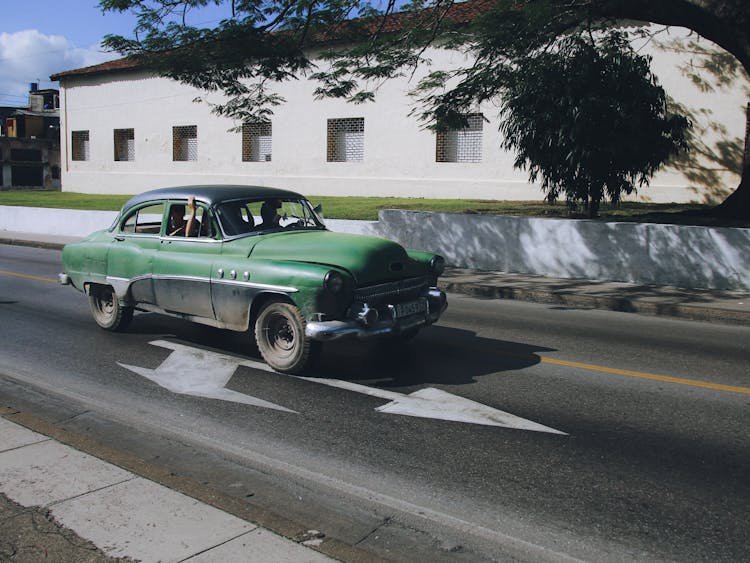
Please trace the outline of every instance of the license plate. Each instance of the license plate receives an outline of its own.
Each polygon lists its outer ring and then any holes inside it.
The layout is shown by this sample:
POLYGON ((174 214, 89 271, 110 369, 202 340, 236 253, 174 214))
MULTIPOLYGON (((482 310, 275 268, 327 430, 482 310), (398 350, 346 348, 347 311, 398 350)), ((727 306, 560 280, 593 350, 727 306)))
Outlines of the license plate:
POLYGON ((427 308, 427 303, 425 299, 421 299, 415 301, 397 304, 395 305, 396 309, 396 317, 404 317, 413 315, 418 313, 422 313, 426 312, 427 308))

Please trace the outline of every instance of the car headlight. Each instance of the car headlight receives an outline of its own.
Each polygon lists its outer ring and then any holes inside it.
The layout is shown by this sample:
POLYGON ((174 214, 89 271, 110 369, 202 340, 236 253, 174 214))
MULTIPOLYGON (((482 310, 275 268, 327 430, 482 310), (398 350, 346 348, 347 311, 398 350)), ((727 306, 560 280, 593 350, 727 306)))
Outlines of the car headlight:
POLYGON ((439 255, 435 255, 430 259, 429 265, 431 273, 437 277, 443 274, 445 267, 445 261, 443 257, 439 255))
POLYGON ((325 289, 333 293, 338 293, 343 289, 344 285, 344 280, 342 275, 338 271, 331 270, 325 274, 323 285, 325 289))

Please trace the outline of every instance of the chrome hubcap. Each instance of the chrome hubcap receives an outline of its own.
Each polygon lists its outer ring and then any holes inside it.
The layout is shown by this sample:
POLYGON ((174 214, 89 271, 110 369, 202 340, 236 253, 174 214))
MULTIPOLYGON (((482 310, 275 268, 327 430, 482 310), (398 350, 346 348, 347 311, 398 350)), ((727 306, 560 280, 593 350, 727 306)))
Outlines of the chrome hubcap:
POLYGON ((269 318, 267 334, 269 343, 273 348, 287 352, 293 350, 295 343, 295 337, 294 330, 289 321, 285 316, 279 314, 275 314, 269 318))

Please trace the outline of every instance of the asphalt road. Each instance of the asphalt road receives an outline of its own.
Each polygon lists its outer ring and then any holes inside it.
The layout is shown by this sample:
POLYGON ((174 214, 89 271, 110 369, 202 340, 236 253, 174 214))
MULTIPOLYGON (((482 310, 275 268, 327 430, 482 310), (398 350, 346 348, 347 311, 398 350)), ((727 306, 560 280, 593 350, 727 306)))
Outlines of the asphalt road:
MULTIPOLYGON (((55 285, 61 255, 54 251, 0 245, 0 405, 12 405, 232 496, 291 518, 380 556, 398 560, 688 560, 749 560, 750 552, 750 329, 599 311, 572 310, 536 304, 449 296, 449 309, 440 325, 424 331, 407 348, 357 343, 329 345, 310 380, 281 375, 263 369, 247 335, 226 332, 152 314, 138 314, 127 333, 102 332, 91 319, 86 298, 69 287, 55 285), (435 419, 459 404, 440 391, 538 423, 552 432, 435 419), (226 388, 252 400, 253 404, 175 393, 194 389, 199 375, 216 374, 219 364, 230 366, 226 388)), ((490 412, 489 421, 503 418, 490 412)))

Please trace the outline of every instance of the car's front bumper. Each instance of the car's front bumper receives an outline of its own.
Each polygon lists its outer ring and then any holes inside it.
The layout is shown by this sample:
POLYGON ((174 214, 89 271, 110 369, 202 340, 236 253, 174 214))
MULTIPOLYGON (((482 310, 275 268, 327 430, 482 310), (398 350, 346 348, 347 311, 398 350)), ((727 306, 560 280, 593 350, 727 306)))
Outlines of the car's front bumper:
POLYGON ((322 341, 329 341, 348 338, 368 339, 400 334, 436 322, 447 307, 447 298, 444 292, 436 288, 431 288, 424 297, 427 302, 427 307, 425 312, 402 317, 398 317, 394 314, 381 318, 375 323, 367 324, 360 320, 311 321, 307 323, 305 331, 307 337, 313 340, 322 341))

